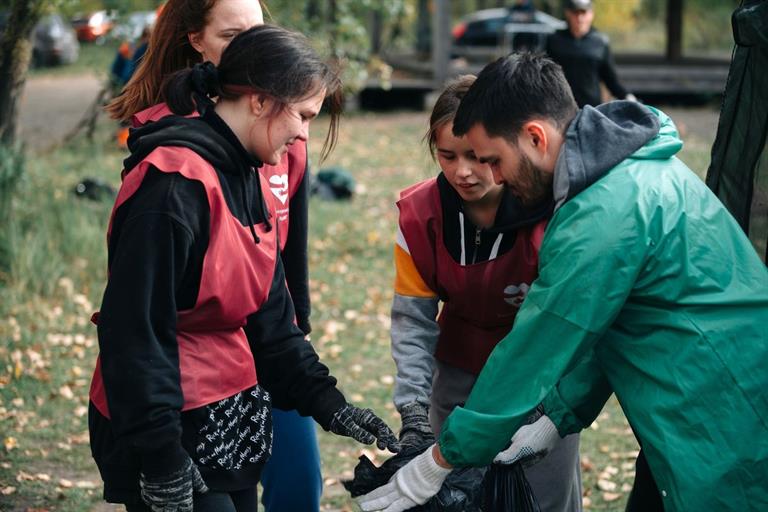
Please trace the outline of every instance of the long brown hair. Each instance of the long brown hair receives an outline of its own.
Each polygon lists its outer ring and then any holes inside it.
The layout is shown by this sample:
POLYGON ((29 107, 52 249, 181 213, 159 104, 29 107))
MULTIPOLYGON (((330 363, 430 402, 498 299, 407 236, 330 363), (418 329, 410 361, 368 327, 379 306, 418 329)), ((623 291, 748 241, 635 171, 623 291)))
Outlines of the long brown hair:
POLYGON ((175 72, 189 67, 201 61, 201 56, 190 44, 188 34, 202 31, 209 22, 209 14, 219 0, 168 0, 164 5, 152 31, 147 50, 135 72, 119 96, 106 106, 106 110, 113 119, 128 120, 136 113, 162 101, 162 83, 167 77, 175 72))
POLYGON ((325 158, 335 145, 338 132, 338 121, 342 105, 342 88, 338 72, 321 59, 305 36, 273 25, 260 25, 249 29, 237 35, 224 50, 218 68, 209 62, 176 72, 164 82, 163 95, 170 109, 176 114, 187 115, 197 108, 200 112, 213 104, 209 98, 216 97, 223 101, 236 99, 243 95, 259 93, 267 95, 273 99, 276 105, 273 115, 290 105, 323 90, 326 95, 325 107, 330 116, 330 126, 321 155, 321 160, 325 158))

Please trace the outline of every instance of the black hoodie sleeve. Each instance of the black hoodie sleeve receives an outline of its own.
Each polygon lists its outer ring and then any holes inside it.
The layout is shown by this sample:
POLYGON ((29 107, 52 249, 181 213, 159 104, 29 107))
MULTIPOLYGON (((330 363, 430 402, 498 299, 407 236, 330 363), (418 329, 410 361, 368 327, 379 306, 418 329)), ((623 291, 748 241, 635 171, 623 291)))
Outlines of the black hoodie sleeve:
POLYGON ((606 44, 604 50, 604 56, 599 68, 599 76, 613 96, 618 99, 625 99, 628 93, 619 80, 614 61, 608 44, 606 44))
POLYGON ((302 331, 293 323, 294 311, 291 299, 287 291, 282 263, 278 258, 269 296, 258 312, 249 317, 245 330, 255 359, 259 384, 272 394, 274 405, 282 409, 297 409, 300 414, 313 417, 327 431, 334 413, 346 403, 344 396, 336 387, 336 379, 330 375, 327 367, 321 363, 312 345, 304 339, 302 331))
POLYGON ((98 333, 102 374, 110 413, 110 424, 115 435, 142 456, 142 471, 148 474, 166 474, 178 468, 185 458, 180 441, 181 434, 180 411, 183 405, 176 334, 177 310, 194 304, 197 288, 189 285, 199 274, 207 241, 208 205, 202 185, 186 179, 175 173, 169 174, 151 170, 134 196, 116 212, 110 243, 110 273, 99 314, 98 333))
POLYGON ((298 327, 307 335, 311 332, 310 315, 311 311, 308 278, 308 252, 307 247, 309 191, 308 182, 308 163, 302 180, 290 201, 289 232, 282 258, 288 286, 295 310, 298 327))

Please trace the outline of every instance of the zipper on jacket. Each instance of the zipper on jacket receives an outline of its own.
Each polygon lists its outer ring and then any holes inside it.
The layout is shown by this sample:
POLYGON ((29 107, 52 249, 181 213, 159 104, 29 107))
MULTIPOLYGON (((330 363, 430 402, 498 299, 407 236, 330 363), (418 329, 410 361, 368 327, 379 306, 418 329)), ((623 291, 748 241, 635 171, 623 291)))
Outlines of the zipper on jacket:
POLYGON ((476 263, 480 245, 481 245, 481 229, 476 227, 474 245, 474 249, 473 253, 472 264, 476 263))

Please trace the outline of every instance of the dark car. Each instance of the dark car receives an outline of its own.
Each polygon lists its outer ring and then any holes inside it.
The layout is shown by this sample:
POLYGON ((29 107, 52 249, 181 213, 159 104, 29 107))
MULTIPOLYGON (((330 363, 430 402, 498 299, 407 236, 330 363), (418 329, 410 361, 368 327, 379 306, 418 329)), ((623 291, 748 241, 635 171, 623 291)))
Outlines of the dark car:
POLYGON ((514 51, 543 51, 547 35, 566 26, 565 22, 543 12, 533 9, 495 8, 477 11, 465 17, 453 30, 453 56, 478 61, 487 61, 514 51))
MULTIPOLYGON (((50 14, 42 17, 32 31, 32 66, 49 66, 74 63, 79 57, 79 45, 72 27, 59 14, 50 14)), ((4 32, 7 21, 8 12, 0 12, 0 33, 4 32)))

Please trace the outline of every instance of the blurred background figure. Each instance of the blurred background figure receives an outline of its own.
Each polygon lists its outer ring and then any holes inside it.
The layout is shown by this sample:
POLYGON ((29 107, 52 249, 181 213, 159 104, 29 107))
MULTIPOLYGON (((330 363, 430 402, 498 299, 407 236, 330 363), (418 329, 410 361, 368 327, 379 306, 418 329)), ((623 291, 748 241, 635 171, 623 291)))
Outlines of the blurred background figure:
MULTIPOLYGON (((162 9, 162 4, 157 10, 146 13, 136 13, 128 19, 126 38, 120 45, 110 68, 110 79, 111 97, 117 97, 133 75, 140 61, 146 53, 154 24, 162 9), (135 38, 135 31, 140 31, 138 38, 135 38)), ((129 132, 129 123, 122 121, 116 135, 118 146, 126 149, 129 132)))
POLYGON ((577 103, 580 108, 586 105, 597 105, 603 102, 599 83, 603 82, 612 95, 618 99, 637 100, 634 96, 625 89, 618 79, 607 36, 593 28, 594 12, 591 0, 568 0, 565 7, 566 29, 558 30, 547 39, 546 53, 562 67, 566 78, 572 90, 577 103))

